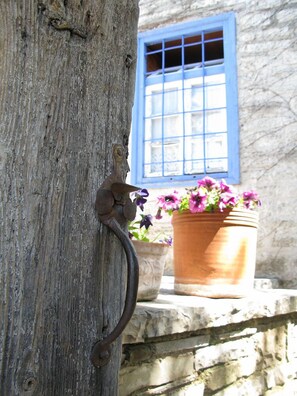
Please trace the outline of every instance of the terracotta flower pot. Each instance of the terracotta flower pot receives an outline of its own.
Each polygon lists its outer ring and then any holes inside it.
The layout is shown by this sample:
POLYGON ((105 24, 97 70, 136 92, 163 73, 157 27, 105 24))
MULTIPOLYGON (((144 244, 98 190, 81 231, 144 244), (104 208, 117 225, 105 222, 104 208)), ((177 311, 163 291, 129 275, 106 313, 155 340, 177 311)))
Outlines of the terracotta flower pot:
POLYGON ((193 214, 189 212, 179 213, 174 211, 172 221, 174 236, 174 256, 175 292, 179 294, 196 295, 216 298, 227 297, 245 297, 253 288, 255 270, 258 216, 257 212, 242 209, 234 209, 211 213, 206 212, 193 214))
POLYGON ((162 277, 164 272, 164 268, 169 246, 165 244, 139 241, 133 239, 133 244, 136 251, 137 256, 139 265, 139 284, 137 297, 137 301, 148 301, 156 299, 158 295, 160 288, 162 277))

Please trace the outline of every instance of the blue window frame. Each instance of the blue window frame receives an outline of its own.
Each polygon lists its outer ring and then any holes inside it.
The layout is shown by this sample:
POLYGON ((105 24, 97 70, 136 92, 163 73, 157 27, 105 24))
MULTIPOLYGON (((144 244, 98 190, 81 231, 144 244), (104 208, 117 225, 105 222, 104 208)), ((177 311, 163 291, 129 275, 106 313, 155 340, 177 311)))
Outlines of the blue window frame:
POLYGON ((191 185, 193 181, 208 175, 215 178, 224 178, 230 183, 239 183, 239 150, 235 27, 235 17, 233 13, 229 13, 197 21, 173 25, 166 28, 140 33, 138 37, 138 57, 135 102, 133 112, 132 135, 132 162, 131 177, 134 184, 150 187, 166 187, 174 185, 191 185))

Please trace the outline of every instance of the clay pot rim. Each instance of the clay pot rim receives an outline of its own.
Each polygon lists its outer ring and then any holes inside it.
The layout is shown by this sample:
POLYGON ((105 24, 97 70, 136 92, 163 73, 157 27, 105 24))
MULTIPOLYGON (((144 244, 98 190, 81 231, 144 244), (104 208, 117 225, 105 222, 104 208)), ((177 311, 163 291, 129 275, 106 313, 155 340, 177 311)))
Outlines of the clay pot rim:
POLYGON ((165 243, 159 242, 152 242, 136 240, 132 239, 132 243, 138 245, 143 244, 150 245, 148 244, 152 245, 162 247, 160 246, 169 247, 167 248, 171 247, 171 246, 165 243))
POLYGON ((198 220, 200 223, 207 222, 205 223, 214 222, 222 223, 226 225, 231 224, 229 225, 235 224, 258 228, 259 214, 257 211, 251 210, 244 208, 229 208, 222 211, 218 210, 211 212, 205 212, 192 213, 188 210, 182 212, 174 211, 172 218, 172 226, 176 223, 196 222, 198 220))
POLYGON ((213 210, 215 211, 205 211, 201 212, 191 213, 190 210, 185 210, 181 212, 178 211, 180 210, 175 210, 171 213, 174 215, 190 214, 193 215, 213 214, 217 214, 215 213, 221 214, 233 212, 236 213, 236 212, 240 212, 248 214, 256 214, 260 213, 256 210, 249 209, 245 208, 233 207, 235 208, 226 208, 221 211, 218 209, 213 210))

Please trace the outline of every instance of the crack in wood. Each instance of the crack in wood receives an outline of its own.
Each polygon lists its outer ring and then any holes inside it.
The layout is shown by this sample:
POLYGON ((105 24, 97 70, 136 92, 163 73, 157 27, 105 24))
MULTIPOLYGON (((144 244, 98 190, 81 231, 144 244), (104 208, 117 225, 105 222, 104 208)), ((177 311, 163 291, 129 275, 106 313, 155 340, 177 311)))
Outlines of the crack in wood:
MULTIPOLYGON (((38 4, 38 8, 39 12, 43 13, 48 19, 51 26, 57 30, 62 30, 68 31, 72 34, 76 35, 84 39, 86 39, 88 35, 87 29, 85 26, 77 24, 73 21, 66 17, 66 12, 67 0, 64 0, 63 4, 59 1, 54 1, 50 6, 41 1, 38 4)), ((86 16, 88 21, 90 15, 90 11, 88 11, 86 16)))
POLYGON ((58 18, 52 17, 54 18, 50 18, 50 24, 57 30, 67 30, 76 35, 84 39, 88 38, 87 37, 87 33, 85 28, 81 26, 78 26, 74 24, 70 21, 68 21, 62 18, 58 18))

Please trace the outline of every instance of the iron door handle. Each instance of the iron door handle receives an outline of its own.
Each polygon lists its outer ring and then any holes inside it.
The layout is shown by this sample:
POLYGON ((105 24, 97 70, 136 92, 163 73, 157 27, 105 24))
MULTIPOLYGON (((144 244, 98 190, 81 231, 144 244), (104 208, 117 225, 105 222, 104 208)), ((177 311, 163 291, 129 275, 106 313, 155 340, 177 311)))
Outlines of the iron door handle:
POLYGON ((120 227, 119 223, 113 218, 105 223, 116 235, 122 244, 127 258, 127 283, 125 305, 120 320, 114 329, 107 337, 100 341, 97 341, 93 347, 91 354, 91 361, 95 367, 101 367, 108 363, 111 353, 111 345, 122 333, 133 314, 136 305, 137 299, 139 272, 138 263, 135 250, 128 236, 120 227))
POLYGON ((111 345, 122 333, 132 316, 136 305, 138 288, 139 272, 138 261, 134 247, 130 240, 127 232, 122 230, 126 228, 127 220, 134 220, 136 212, 136 205, 130 200, 129 193, 138 190, 140 188, 126 184, 123 180, 123 174, 128 167, 124 149, 121 145, 114 145, 113 150, 114 169, 112 173, 102 184, 97 192, 96 203, 95 207, 100 221, 111 229, 121 243, 124 249, 127 261, 127 285, 124 309, 117 325, 106 338, 98 341, 93 345, 90 358, 93 365, 98 368, 107 364, 111 356, 111 345))

